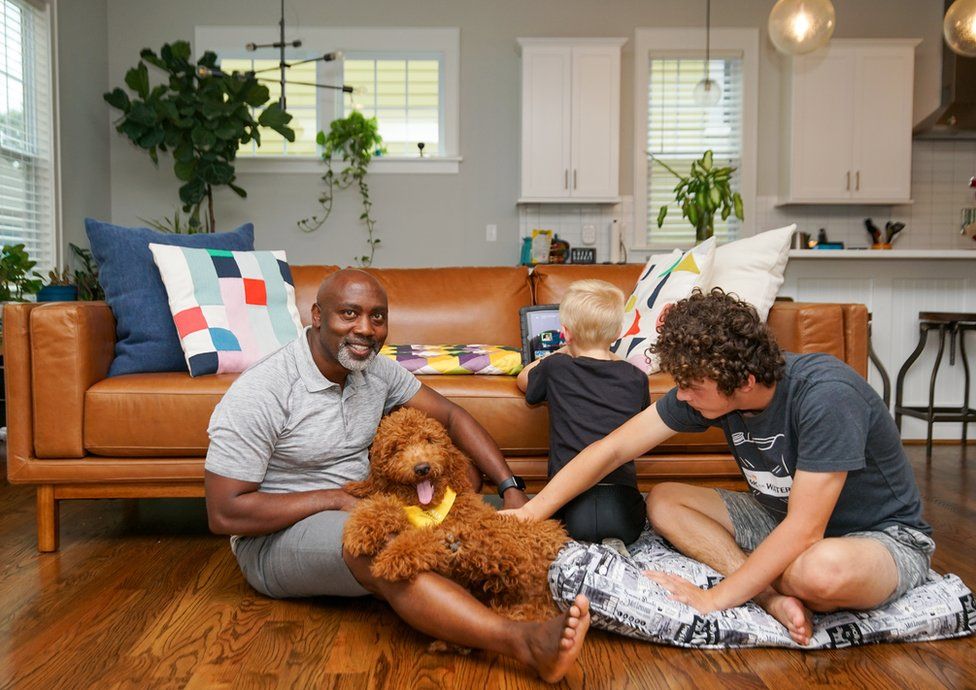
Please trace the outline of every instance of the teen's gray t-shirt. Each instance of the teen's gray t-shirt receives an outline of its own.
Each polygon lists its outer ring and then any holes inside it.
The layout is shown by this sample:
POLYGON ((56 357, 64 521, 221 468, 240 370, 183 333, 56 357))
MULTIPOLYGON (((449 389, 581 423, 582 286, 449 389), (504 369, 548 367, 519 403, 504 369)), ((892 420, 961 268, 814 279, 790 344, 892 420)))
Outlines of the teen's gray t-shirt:
POLYGON ((826 529, 827 538, 863 530, 876 530, 893 525, 904 525, 931 535, 931 527, 922 519, 920 495, 896 426, 880 397, 858 373, 829 354, 787 354, 784 378, 778 382, 771 405, 757 414, 734 412, 711 421, 677 398, 674 388, 657 402, 657 409, 666 426, 678 432, 703 431, 712 425, 722 428, 741 471, 757 499, 769 514, 779 521, 785 517, 792 479, 797 469, 810 472, 849 472, 826 529))
POLYGON ((339 488, 349 482, 364 479, 368 472, 368 449, 383 414, 411 399, 420 388, 420 383, 412 374, 386 357, 376 356, 364 372, 351 372, 343 389, 323 375, 313 361, 307 338, 308 328, 300 337, 249 368, 234 382, 215 409, 208 430, 211 439, 204 468, 214 474, 243 481, 260 483, 259 491, 272 493, 339 488))

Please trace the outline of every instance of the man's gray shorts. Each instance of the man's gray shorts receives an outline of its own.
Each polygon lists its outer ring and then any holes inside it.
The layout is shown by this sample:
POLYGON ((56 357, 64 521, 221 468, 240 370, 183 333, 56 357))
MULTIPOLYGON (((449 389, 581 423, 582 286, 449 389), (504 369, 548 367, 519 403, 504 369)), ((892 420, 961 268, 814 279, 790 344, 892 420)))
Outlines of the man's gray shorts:
POLYGON ((241 569, 249 584, 261 593, 274 598, 306 597, 326 595, 351 597, 369 594, 354 578, 342 558, 342 531, 349 513, 341 511, 324 511, 308 517, 284 530, 265 536, 232 538, 232 547, 241 569))
MULTIPOLYGON (((880 607, 902 596, 909 590, 927 581, 935 545, 933 540, 923 533, 905 526, 895 525, 876 531, 860 531, 848 533, 843 537, 869 538, 880 542, 892 556, 899 574, 899 582, 894 592, 880 607)), ((735 541, 745 551, 753 551, 772 531, 779 523, 766 512, 756 498, 750 492, 739 492, 716 489, 725 504, 735 531, 735 541)))

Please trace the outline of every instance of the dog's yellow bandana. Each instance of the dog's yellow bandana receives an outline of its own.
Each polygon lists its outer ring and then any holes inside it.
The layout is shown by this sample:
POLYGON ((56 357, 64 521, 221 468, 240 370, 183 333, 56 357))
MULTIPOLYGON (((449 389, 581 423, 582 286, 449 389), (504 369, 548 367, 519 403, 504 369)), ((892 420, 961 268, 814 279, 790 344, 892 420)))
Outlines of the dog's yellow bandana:
POLYGON ((444 521, 452 507, 456 498, 456 493, 448 486, 445 491, 444 497, 440 504, 426 509, 416 506, 403 506, 408 520, 413 526, 420 528, 435 526, 444 521))

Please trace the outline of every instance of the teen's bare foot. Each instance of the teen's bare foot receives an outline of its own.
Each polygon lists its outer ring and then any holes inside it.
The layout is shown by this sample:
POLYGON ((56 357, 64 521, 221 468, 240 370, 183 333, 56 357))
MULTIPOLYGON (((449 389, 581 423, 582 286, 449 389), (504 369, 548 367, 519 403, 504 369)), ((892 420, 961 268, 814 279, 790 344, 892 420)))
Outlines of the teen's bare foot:
POLYGON ((527 640, 527 654, 526 663, 536 669, 540 677, 547 682, 554 683, 562 679, 572 666, 581 651, 590 623, 589 603, 585 596, 579 594, 568 611, 547 621, 537 624, 527 640))
POLYGON ((808 644, 812 635, 812 617, 810 612, 799 599, 777 593, 772 593, 756 597, 755 602, 786 628, 790 636, 797 644, 804 645, 808 644))

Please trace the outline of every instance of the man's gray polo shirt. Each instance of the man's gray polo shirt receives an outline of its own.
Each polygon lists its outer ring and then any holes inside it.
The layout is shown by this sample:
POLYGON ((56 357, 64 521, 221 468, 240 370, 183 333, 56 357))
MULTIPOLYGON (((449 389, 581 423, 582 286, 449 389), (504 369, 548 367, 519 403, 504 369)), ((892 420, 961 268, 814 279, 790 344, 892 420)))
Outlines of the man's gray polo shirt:
POLYGON ((364 372, 350 372, 343 390, 323 375, 313 361, 307 338, 308 328, 300 337, 250 368, 234 382, 214 411, 208 430, 210 441, 205 468, 214 474, 247 482, 261 483, 259 490, 270 493, 339 488, 348 482, 364 479, 368 471, 368 450, 382 415, 411 399, 420 389, 419 380, 387 357, 376 356, 364 372))

